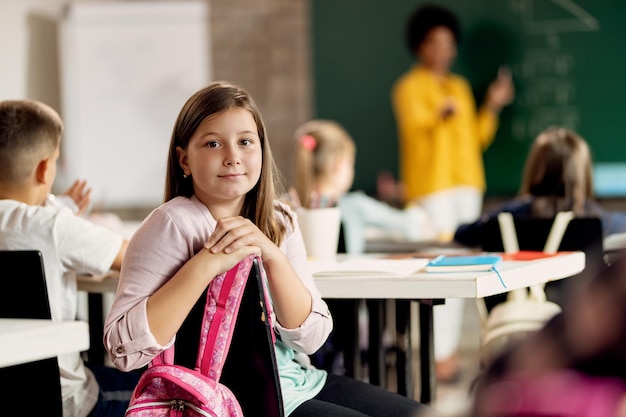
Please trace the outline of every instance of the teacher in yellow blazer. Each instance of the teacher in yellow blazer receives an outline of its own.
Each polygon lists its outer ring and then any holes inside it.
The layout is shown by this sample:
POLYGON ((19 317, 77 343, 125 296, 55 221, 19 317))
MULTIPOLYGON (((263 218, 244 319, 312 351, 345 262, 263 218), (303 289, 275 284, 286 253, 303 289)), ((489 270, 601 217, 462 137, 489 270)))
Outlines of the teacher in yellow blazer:
POLYGON ((460 25, 454 14, 445 8, 429 5, 417 9, 409 19, 406 33, 408 46, 416 61, 412 67, 395 82, 392 92, 392 101, 399 137, 400 179, 404 185, 406 200, 422 205, 429 211, 441 240, 450 240, 459 224, 476 220, 480 216, 484 192, 486 187, 483 162, 483 153, 493 140, 498 124, 498 116, 501 109, 512 101, 514 93, 510 72, 505 68, 500 69, 497 79, 489 86, 484 103, 478 109, 470 86, 466 79, 450 71, 457 53, 460 31, 460 25))
MULTIPOLYGON (((500 69, 497 79, 489 86, 484 103, 478 109, 470 86, 466 79, 449 71, 456 57, 461 26, 453 12, 439 6, 429 5, 418 8, 409 18, 406 35, 409 51, 415 58, 415 64, 395 82, 392 91, 392 101, 399 137, 400 179, 404 187, 405 198, 409 204, 417 204, 425 208, 430 217, 438 239, 442 241, 451 240, 457 227, 461 224, 474 221, 480 217, 486 185, 483 161, 483 153, 493 140, 498 126, 498 116, 502 108, 513 100, 514 91, 510 72, 505 68, 500 69)), ((437 379, 442 382, 454 380, 461 374, 457 353, 463 317, 463 299, 450 299, 434 309, 434 341, 435 371, 437 379)))

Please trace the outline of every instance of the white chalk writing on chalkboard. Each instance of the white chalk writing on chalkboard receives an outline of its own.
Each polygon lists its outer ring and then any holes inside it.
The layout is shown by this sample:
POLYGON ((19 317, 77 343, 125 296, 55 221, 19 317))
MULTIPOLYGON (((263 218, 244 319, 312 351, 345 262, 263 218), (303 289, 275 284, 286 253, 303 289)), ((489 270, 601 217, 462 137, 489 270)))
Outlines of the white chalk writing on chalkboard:
POLYGON ((573 55, 560 49, 560 36, 572 32, 591 32, 599 30, 599 21, 576 2, 569 0, 552 0, 548 1, 526 0, 511 1, 511 11, 519 13, 522 19, 522 27, 529 35, 545 38, 545 45, 526 50, 517 75, 524 78, 526 87, 523 95, 517 98, 525 108, 529 109, 530 114, 518 115, 512 123, 512 136, 518 140, 534 136, 550 124, 559 124, 579 131, 581 119, 577 105, 577 94, 575 82, 571 78, 571 73, 577 64, 573 55))

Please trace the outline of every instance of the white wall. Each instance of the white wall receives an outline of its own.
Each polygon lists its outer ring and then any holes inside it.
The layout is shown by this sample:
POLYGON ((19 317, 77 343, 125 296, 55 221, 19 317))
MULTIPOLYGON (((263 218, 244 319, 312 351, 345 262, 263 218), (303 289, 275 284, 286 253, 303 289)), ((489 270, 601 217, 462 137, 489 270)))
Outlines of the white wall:
POLYGON ((137 7, 126 7, 131 2, 117 1, 123 8, 99 5, 97 1, 82 0, 75 3, 96 5, 95 11, 72 18, 71 30, 62 25, 64 10, 71 0, 0 0, 0 49, 2 56, 0 70, 0 99, 33 98, 49 104, 60 113, 66 125, 55 191, 62 191, 76 178, 85 178, 93 188, 92 198, 94 205, 100 208, 154 207, 162 201, 165 164, 172 122, 185 99, 208 81, 210 72, 208 60, 198 56, 198 50, 209 52, 207 31, 198 30, 207 15, 197 16, 198 22, 189 22, 189 12, 196 12, 199 8, 182 8, 174 2, 159 2, 160 6, 155 13, 150 2, 137 2, 137 7), (129 54, 128 48, 143 44, 141 57, 127 64, 119 61, 129 54), (128 71, 127 84, 112 81, 124 67, 128 71), (124 15, 123 24, 111 26, 111 21, 124 15), (161 18, 170 8, 172 18, 166 22, 161 18), (143 102, 137 103, 137 91, 144 91, 143 102), (161 136, 155 145, 155 129, 161 136), (169 81, 164 84, 163 75, 165 70, 169 81), (103 83, 107 91, 103 94, 100 87, 103 83), (95 53, 104 49, 108 55, 95 53), (145 101, 148 92, 153 100, 145 101), (145 113, 153 118, 138 117, 145 113), (91 46, 99 51, 91 53, 91 46), (137 75, 137 68, 145 72, 137 75), (150 59, 144 63, 138 59, 150 59))
MULTIPOLYGON (((0 0, 0 100, 29 98, 42 101, 51 106, 63 116, 61 106, 59 73, 58 34, 58 23, 69 0, 0 0)), ((70 180, 64 178, 62 165, 58 175, 57 188, 64 187, 70 180)))
POLYGON ((34 98, 44 101, 59 110, 60 101, 58 83, 56 23, 62 12, 67 0, 0 0, 0 99, 34 98))
MULTIPOLYGON (((313 108, 310 45, 310 0, 210 0, 211 34, 214 78, 232 81, 247 89, 251 93, 262 112, 271 140, 274 157, 285 174, 290 173, 293 133, 299 124, 311 118, 313 108)), ((46 102, 64 116, 61 104, 57 24, 63 14, 64 7, 71 0, 0 0, 0 99, 19 98, 33 98, 46 102)), ((100 0, 75 0, 82 3, 94 3, 100 0)), ((59 178, 64 174, 62 165, 59 178)))
POLYGON ((93 187, 92 200, 97 206, 105 208, 155 207, 162 203, 170 137, 177 114, 187 99, 211 80, 209 6, 205 0, 142 0, 138 1, 110 1, 72 4, 60 24, 60 57, 62 104, 65 126, 62 154, 66 176, 70 178, 86 178, 93 187))

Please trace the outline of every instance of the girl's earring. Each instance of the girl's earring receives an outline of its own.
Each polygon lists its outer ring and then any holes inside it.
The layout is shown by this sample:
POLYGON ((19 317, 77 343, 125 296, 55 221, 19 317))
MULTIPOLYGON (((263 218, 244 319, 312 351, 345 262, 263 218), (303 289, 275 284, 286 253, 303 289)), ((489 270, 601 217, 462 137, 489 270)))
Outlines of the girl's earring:
POLYGON ((188 175, 185 173, 183 173, 183 177, 184 179, 188 178, 188 175))

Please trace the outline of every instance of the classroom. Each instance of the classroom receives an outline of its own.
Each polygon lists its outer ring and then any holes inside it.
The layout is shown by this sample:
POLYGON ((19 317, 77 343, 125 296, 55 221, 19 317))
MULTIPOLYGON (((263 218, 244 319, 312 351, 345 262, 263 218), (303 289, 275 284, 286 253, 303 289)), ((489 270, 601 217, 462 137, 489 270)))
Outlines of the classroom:
MULTIPOLYGON (((501 110, 493 143, 482 153, 486 184, 482 212, 496 209, 516 197, 522 184, 525 158, 538 134, 554 124, 577 132, 588 144, 592 162, 594 199, 606 210, 626 212, 626 119, 620 116, 626 94, 626 57, 620 52, 626 49, 626 3, 612 1, 560 0, 463 1, 459 0, 289 0, 0 0, 1 53, 0 100, 30 98, 47 104, 58 112, 65 124, 53 193, 60 193, 79 177, 93 186, 90 211, 93 218, 129 237, 148 214, 162 203, 167 162, 165 158, 177 112, 192 93, 217 79, 232 82, 249 91, 263 117, 277 168, 289 183, 294 183, 294 132, 305 122, 314 118, 338 121, 355 143, 354 180, 349 190, 377 196, 381 172, 400 179, 400 153, 391 92, 397 79, 413 65, 414 58, 406 49, 404 23, 416 6, 434 4, 453 10, 461 22, 461 35, 452 71, 465 76, 478 103, 486 97, 488 87, 503 66, 511 71, 516 97, 501 110)), ((369 327, 370 339, 347 340, 357 347, 339 368, 385 388, 434 405, 443 417, 479 417, 463 413, 468 406, 466 395, 482 365, 479 351, 485 318, 474 300, 508 292, 501 289, 502 276, 480 272, 472 282, 460 280, 454 296, 424 276, 413 277, 427 288, 423 294, 389 286, 382 302, 376 299, 377 287, 362 286, 358 297, 349 294, 354 282, 342 276, 333 283, 318 281, 323 296, 335 301, 348 297, 352 301, 338 308, 362 329, 369 325, 362 316, 379 314, 387 329, 369 327), (441 384, 419 366, 429 360, 428 372, 434 373, 432 345, 426 347, 424 326, 432 325, 433 306, 448 298, 464 299, 459 351, 462 373, 441 384), (408 332, 390 330, 400 309, 408 309, 408 332)), ((457 242, 405 242, 378 230, 365 245, 369 252, 436 254, 468 249, 457 242)), ((114 297, 118 277, 112 281, 80 292, 80 316, 91 323, 103 321, 114 297), (104 311, 93 311, 94 303, 103 303, 104 311)), ((554 276, 536 276, 522 288, 581 274, 580 258, 572 257, 565 277, 563 262, 541 259, 554 276)), ((626 247, 626 237, 616 235, 604 241, 604 250, 626 247)), ((101 339, 90 334, 89 348, 102 355, 101 339)), ((504 280, 524 273, 503 267, 504 280)), ((581 251, 586 248, 564 245, 560 251, 581 251)), ((506 242, 498 251, 507 252, 506 242)))
MULTIPOLYGON (((397 146, 378 146, 381 137, 395 145, 395 129, 389 95, 391 83, 411 63, 402 43, 402 27, 398 24, 417 2, 397 1, 392 7, 373 0, 355 3, 347 0, 337 2, 293 1, 283 6, 279 1, 249 2, 241 0, 236 2, 216 1, 210 4, 211 38, 210 78, 235 80, 250 89, 266 113, 275 152, 281 155, 290 153, 290 135, 300 123, 313 116, 339 120, 358 142, 359 150, 354 187, 374 193, 376 174, 383 170, 397 171, 397 146), (244 30, 236 30, 226 23, 235 18, 243 19, 244 30), (230 54, 232 48, 244 50, 241 54, 230 54), (259 59, 263 65, 250 68, 259 59)), ((515 1, 490 11, 489 2, 480 2, 465 10, 461 2, 439 1, 443 5, 462 8, 465 39, 455 68, 467 76, 480 95, 497 69, 498 63, 506 62, 513 66, 518 99, 504 113, 497 139, 485 155, 489 197, 508 196, 515 194, 523 161, 515 156, 526 151, 533 136, 547 123, 540 118, 557 118, 576 130, 591 144, 595 162, 607 163, 607 178, 623 178, 621 167, 612 165, 622 163, 626 149, 621 140, 626 126, 602 108, 619 108, 625 87, 621 80, 626 64, 620 57, 602 53, 605 48, 619 50, 623 38, 618 20, 621 5, 601 3, 592 8, 584 2, 577 2, 581 10, 593 10, 593 17, 572 16, 572 12, 554 7, 544 13, 559 21, 553 28, 545 17, 537 22, 535 31, 544 30, 542 34, 523 35, 525 12, 534 3, 550 2, 515 1), (559 70, 568 73, 558 85, 546 85, 540 73, 559 70), (486 44, 485 48, 472 48, 472 44, 486 44), (589 79, 601 81, 610 85, 591 83, 589 79)), ((10 35, 3 38, 4 62, 0 84, 4 97, 34 97, 61 109, 60 58, 57 22, 67 1, 54 0, 46 2, 3 2, 3 28, 10 35)), ((277 159, 288 178, 291 170, 283 158, 277 159)), ((621 192, 612 184, 606 186, 608 194, 621 192)))

